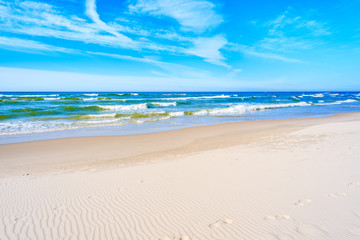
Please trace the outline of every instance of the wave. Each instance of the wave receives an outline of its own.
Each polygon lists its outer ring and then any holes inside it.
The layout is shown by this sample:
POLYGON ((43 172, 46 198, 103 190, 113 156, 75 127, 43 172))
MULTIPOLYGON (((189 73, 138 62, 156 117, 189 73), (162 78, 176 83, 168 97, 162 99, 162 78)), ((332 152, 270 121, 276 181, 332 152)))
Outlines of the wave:
POLYGON ((149 118, 164 117, 171 116, 171 114, 166 112, 133 112, 135 113, 127 114, 112 113, 106 114, 92 114, 77 116, 72 116, 66 117, 63 119, 83 120, 88 120, 106 118, 112 118, 131 119, 149 118))
POLYGON ((186 115, 184 114, 186 113, 182 111, 178 111, 176 112, 170 112, 168 113, 170 117, 178 117, 186 115))
POLYGON ((64 119, 82 120, 88 120, 102 118, 114 118, 116 117, 116 113, 113 113, 109 114, 93 114, 77 116, 73 116, 65 117, 64 119))
POLYGON ((351 103, 358 102, 357 100, 353 99, 348 99, 346 100, 341 100, 333 102, 329 102, 318 104, 315 105, 334 105, 346 103, 351 103))
POLYGON ((84 100, 82 98, 74 97, 61 97, 61 99, 66 100, 74 100, 79 101, 84 100))
POLYGON ((52 97, 48 98, 50 97, 45 97, 44 100, 47 101, 58 100, 62 98, 59 97, 52 97))
POLYGON ((18 102, 35 101, 43 101, 46 99, 42 97, 25 97, 23 98, 14 98, 0 99, 0 102, 5 103, 14 103, 18 102))
POLYGON ((209 99, 226 98, 231 98, 231 96, 229 95, 218 95, 214 96, 206 96, 190 97, 185 97, 169 98, 162 98, 159 100, 187 100, 194 99, 192 100, 205 99, 209 99))
POLYGON ((175 106, 178 104, 175 102, 150 102, 152 103, 148 103, 153 106, 166 107, 171 106, 175 106))
POLYGON ((242 104, 234 105, 229 107, 223 108, 210 109, 193 111, 185 111, 184 114, 187 115, 199 115, 197 116, 206 115, 237 115, 253 111, 258 111, 271 109, 282 108, 292 107, 305 106, 310 106, 311 104, 304 102, 296 102, 298 103, 294 103, 272 104, 268 104, 248 105, 242 104))
POLYGON ((123 105, 108 105, 98 106, 101 108, 106 110, 117 111, 126 111, 139 110, 143 110, 147 109, 147 104, 145 103, 141 103, 141 104, 123 105))
POLYGON ((147 104, 145 103, 141 103, 143 104, 122 105, 100 105, 80 106, 62 106, 60 107, 63 111, 68 112, 82 112, 91 111, 95 112, 102 111, 124 111, 139 110, 143 110, 147 109, 147 104))
POLYGON ((297 97, 303 98, 301 97, 314 97, 319 98, 324 97, 324 94, 320 93, 316 94, 303 94, 297 97))
POLYGON ((10 112, 6 114, 5 113, 1 114, 0 115, 0 120, 13 119, 13 118, 26 117, 37 117, 49 115, 58 115, 62 113, 63 112, 54 109, 52 110, 37 108, 21 108, 19 109, 14 109, 10 112))
POLYGON ((12 95, 4 94, 0 94, 0 97, 7 97, 24 98, 29 98, 46 97, 56 97, 60 95, 58 94, 46 94, 32 95, 28 95, 16 94, 12 95))
POLYGON ((86 93, 82 95, 86 96, 97 96, 100 94, 94 93, 86 93))
POLYGON ((98 98, 84 98, 83 101, 93 101, 98 100, 98 98))
POLYGON ((62 110, 72 112, 77 111, 81 112, 82 111, 101 111, 105 110, 101 107, 96 105, 94 106, 62 106, 61 108, 62 110))

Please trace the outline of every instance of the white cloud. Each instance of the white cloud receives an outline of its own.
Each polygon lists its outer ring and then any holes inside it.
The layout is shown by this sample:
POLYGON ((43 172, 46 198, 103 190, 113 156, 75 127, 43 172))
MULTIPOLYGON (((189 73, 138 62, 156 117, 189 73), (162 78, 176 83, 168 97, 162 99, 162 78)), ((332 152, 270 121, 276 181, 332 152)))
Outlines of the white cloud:
POLYGON ((274 19, 265 23, 264 26, 268 28, 268 35, 262 40, 258 42, 257 47, 280 52, 285 52, 301 50, 307 50, 315 47, 324 43, 321 37, 325 37, 332 34, 326 24, 322 22, 310 19, 305 18, 294 14, 290 11, 286 11, 274 19))
POLYGON ((22 39, 11 37, 6 37, 0 36, 0 48, 6 49, 14 51, 25 52, 39 53, 52 52, 75 53, 77 52, 76 50, 59 47, 42 43, 37 41, 22 39))
POLYGON ((161 63, 157 61, 152 59, 139 57, 135 57, 126 55, 114 54, 99 52, 95 52, 87 51, 86 53, 94 55, 96 55, 108 57, 125 60, 135 61, 139 62, 152 63, 161 63))
POLYGON ((186 50, 187 53, 204 58, 205 61, 213 64, 230 68, 230 66, 225 63, 225 59, 221 52, 219 50, 225 46, 228 42, 224 37, 220 35, 215 35, 217 36, 206 38, 201 38, 201 37, 193 40, 193 47, 189 49, 186 50))
POLYGON ((198 32, 203 32, 209 28, 213 28, 219 25, 224 19, 214 11, 215 5, 209 1, 203 0, 139 0, 134 4, 129 6, 130 11, 134 13, 147 13, 154 16, 165 16, 173 18, 181 25, 183 30, 188 31, 198 32))
MULTIPOLYGON (((126 55, 114 54, 99 52, 93 52, 87 51, 86 53, 94 55, 97 55, 107 57, 115 58, 117 59, 133 61, 147 63, 155 66, 159 68, 168 73, 173 74, 180 77, 203 78, 209 77, 209 73, 206 71, 201 70, 180 64, 172 63, 161 61, 148 57, 135 57, 126 55)), ((159 71, 152 71, 154 74, 154 72, 158 75, 169 76, 171 75, 161 72, 163 73, 157 72, 159 71)))
POLYGON ((140 43, 132 40, 124 35, 114 31, 98 18, 95 18, 97 14, 93 6, 89 5, 89 13, 92 17, 94 22, 88 22, 87 20, 74 16, 67 16, 62 13, 54 6, 47 4, 28 1, 24 2, 16 2, 6 3, 0 2, 0 31, 22 34, 33 36, 38 36, 76 41, 120 48, 135 49, 140 49, 140 43))
MULTIPOLYGON (((101 20, 96 8, 96 4, 95 0, 86 0, 85 12, 91 21, 82 18, 74 15, 66 14, 61 9, 49 4, 30 1, 20 1, 8 2, 0 1, 0 31, 26 35, 32 37, 41 37, 54 38, 72 41, 95 44, 107 47, 127 49, 146 52, 162 51, 168 54, 183 55, 191 55, 203 57, 207 62, 224 66, 228 66, 223 62, 224 58, 218 50, 227 42, 222 38, 208 38, 210 43, 205 43, 210 47, 214 47, 214 49, 202 49, 200 42, 207 39, 183 36, 178 33, 173 31, 153 28, 149 31, 143 30, 132 22, 128 27, 115 22, 108 24, 101 20), (122 31, 136 36, 131 38, 121 33, 122 31), (145 38, 142 34, 152 38, 152 39, 145 38)), ((214 26, 213 18, 217 19, 217 15, 213 11, 213 4, 205 1, 184 1, 176 3, 181 4, 189 3, 185 9, 191 10, 193 14, 201 14, 193 19, 201 19, 196 23, 190 23, 190 15, 181 19, 185 26, 200 29, 206 28, 214 26), (193 8, 198 7, 198 10, 193 8)), ((36 49, 35 44, 31 44, 29 48, 36 49)), ((165 2, 167 7, 171 5, 169 1, 165 2)), ((180 20, 180 16, 174 13, 180 20)))
POLYGON ((114 29, 101 20, 99 15, 96 10, 96 0, 86 0, 86 13, 99 27, 101 29, 106 32, 110 33, 118 38, 122 41, 132 43, 132 40, 124 35, 119 33, 114 29))
POLYGON ((248 55, 262 58, 271 59, 287 62, 301 63, 302 61, 297 59, 285 57, 277 54, 260 50, 259 50, 254 47, 252 47, 244 45, 231 43, 232 44, 229 44, 228 50, 237 51, 238 51, 244 54, 248 55))
POLYGON ((299 30, 303 30, 302 34, 310 35, 315 37, 332 35, 332 33, 326 25, 326 23, 321 22, 314 20, 307 19, 303 17, 299 16, 292 16, 291 12, 287 11, 281 14, 275 19, 267 22, 265 26, 269 27, 269 35, 284 35, 284 33, 294 33, 299 30))

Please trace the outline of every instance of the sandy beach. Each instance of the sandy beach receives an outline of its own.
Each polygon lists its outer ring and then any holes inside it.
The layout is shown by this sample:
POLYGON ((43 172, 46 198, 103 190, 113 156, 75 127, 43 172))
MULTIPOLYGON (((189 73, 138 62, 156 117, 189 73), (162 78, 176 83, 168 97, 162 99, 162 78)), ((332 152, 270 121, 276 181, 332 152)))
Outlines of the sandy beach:
POLYGON ((189 128, 165 132, 125 136, 58 139, 34 142, 0 145, 0 239, 88 239, 159 240, 215 240, 246 239, 261 240, 316 239, 360 239, 360 146, 360 113, 346 113, 329 117, 239 122, 189 128))

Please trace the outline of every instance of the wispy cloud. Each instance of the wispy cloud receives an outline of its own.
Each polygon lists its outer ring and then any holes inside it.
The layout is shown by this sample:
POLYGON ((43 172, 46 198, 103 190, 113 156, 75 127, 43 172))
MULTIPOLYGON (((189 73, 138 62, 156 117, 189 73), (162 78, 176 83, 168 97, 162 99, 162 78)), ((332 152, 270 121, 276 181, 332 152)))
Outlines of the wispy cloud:
POLYGON ((219 25, 224 19, 214 11, 215 5, 209 1, 203 0, 138 0, 136 3, 129 6, 130 11, 134 13, 142 13, 149 14, 155 16, 165 16, 170 17, 174 19, 181 25, 183 30, 188 31, 198 32, 202 32, 210 28, 213 28, 219 25))
MULTIPOLYGON (((141 29, 141 26, 134 26, 126 21, 106 23, 102 21, 97 11, 95 0, 86 0, 85 9, 85 18, 80 17, 69 13, 65 13, 64 10, 49 4, 30 1, 20 1, 8 2, 0 1, 0 31, 11 33, 26 35, 28 37, 42 37, 53 38, 99 45, 107 47, 116 48, 146 52, 160 52, 175 55, 195 56, 202 57, 207 62, 223 66, 227 66, 224 62, 224 58, 218 50, 226 43, 226 38, 209 37, 208 47, 214 47, 214 49, 207 50, 199 45, 205 39, 198 36, 184 36, 174 31, 160 29, 154 28, 149 31, 141 29), (121 24, 130 24, 127 26, 121 24), (86 19, 87 16, 90 20, 86 19)), ((213 11, 214 4, 202 0, 188 1, 166 1, 156 2, 166 12, 167 7, 173 8, 172 16, 178 20, 184 28, 192 28, 192 30, 204 30, 215 26, 221 22, 222 18, 213 11), (175 8, 183 6, 187 15, 181 16, 183 10, 176 12, 175 8), (179 4, 176 7, 173 3, 179 4)))
POLYGON ((328 36, 333 35, 326 23, 311 19, 300 16, 293 13, 289 9, 283 13, 277 16, 276 18, 265 23, 263 26, 267 28, 267 36, 263 39, 257 43, 257 47, 269 50, 281 52, 285 52, 311 49, 316 46, 322 45, 324 42, 322 38, 328 36))
POLYGON ((122 34, 121 34, 101 20, 99 15, 96 10, 96 0, 86 0, 86 12, 87 16, 95 22, 100 29, 106 32, 110 33, 118 38, 122 41, 132 43, 132 40, 124 35, 122 34))
POLYGON ((40 53, 58 52, 69 53, 78 53, 78 51, 71 49, 64 48, 46 44, 36 41, 23 39, 12 37, 6 37, 0 36, 0 48, 21 52, 40 53))
POLYGON ((293 14, 288 10, 283 13, 276 17, 276 18, 265 23, 264 26, 269 27, 269 35, 277 36, 278 35, 282 35, 286 32, 287 33, 293 34, 300 30, 304 30, 300 33, 308 35, 315 37, 326 36, 333 34, 330 30, 326 25, 326 23, 311 19, 309 19, 293 14))
POLYGON ((217 35, 217 36, 206 38, 198 38, 193 40, 193 45, 190 49, 186 50, 187 53, 204 58, 205 61, 213 64, 230 68, 230 66, 229 65, 225 63, 225 58, 220 51, 228 42, 225 37, 221 36, 222 35, 217 35))
POLYGON ((233 51, 237 51, 250 56, 260 57, 261 58, 277 60, 285 62, 301 63, 302 61, 298 59, 293 58, 289 58, 281 55, 260 49, 260 50, 255 48, 257 47, 252 47, 244 45, 231 43, 227 48, 229 50, 233 51))
POLYGON ((30 2, 32 1, 18 2, 17 1, 12 3, 4 3, 0 2, 0 14, 1 18, 0 27, 1 31, 34 36, 39 36, 91 43, 106 46, 118 47, 136 49, 139 47, 130 39, 122 35, 117 34, 117 35, 102 34, 104 26, 100 26, 98 22, 89 22, 84 19, 74 16, 65 16, 54 6, 44 3, 30 2))
POLYGON ((152 73, 156 73, 156 75, 171 76, 170 74, 176 75, 176 76, 180 77, 203 78, 209 77, 209 72, 187 66, 180 64, 166 62, 158 60, 153 58, 147 57, 135 57, 126 55, 114 54, 99 52, 93 52, 87 51, 86 53, 88 54, 101 56, 113 58, 117 59, 133 61, 151 64, 166 72, 166 73, 153 70, 152 73))
POLYGON ((261 39, 249 45, 234 43, 229 43, 226 48, 231 51, 238 51, 246 55, 269 59, 277 60, 285 62, 301 63, 305 62, 299 59, 285 56, 286 55, 298 53, 300 51, 309 50, 317 46, 324 44, 322 37, 326 37, 332 35, 332 33, 326 23, 303 17, 292 13, 291 9, 284 12, 273 19, 262 24, 257 21, 252 21, 252 24, 262 28, 266 28, 265 36, 261 39))

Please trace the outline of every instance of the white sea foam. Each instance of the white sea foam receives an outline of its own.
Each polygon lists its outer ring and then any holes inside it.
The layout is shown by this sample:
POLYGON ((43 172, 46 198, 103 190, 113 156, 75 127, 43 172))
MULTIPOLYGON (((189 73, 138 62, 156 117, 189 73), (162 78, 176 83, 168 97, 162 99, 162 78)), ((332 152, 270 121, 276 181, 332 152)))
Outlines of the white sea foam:
POLYGON ((242 114, 246 112, 257 111, 278 108, 294 107, 301 106, 308 106, 311 104, 304 102, 296 102, 298 103, 293 103, 273 104, 263 104, 251 105, 239 104, 231 106, 232 107, 213 109, 207 111, 207 112, 212 115, 231 115, 242 114))
POLYGON ((184 112, 180 111, 176 112, 169 112, 169 114, 171 117, 175 117, 184 116, 184 112))
POLYGON ((72 123, 64 123, 50 122, 36 121, 38 122, 32 121, 16 121, 12 122, 1 122, 0 125, 0 135, 16 135, 18 134, 37 133, 53 131, 69 129, 75 128, 77 127, 72 126, 72 123))
POLYGON ((353 99, 348 99, 346 100, 341 100, 333 102, 318 104, 316 105, 334 105, 346 103, 351 103, 358 102, 357 100, 353 99))
POLYGON ((96 93, 93 93, 89 94, 82 94, 85 96, 96 96, 100 95, 96 93))
POLYGON ((211 96, 206 96, 190 97, 185 97, 169 98, 164 98, 161 100, 189 100, 194 99, 192 100, 201 99, 210 99, 225 98, 229 98, 232 96, 228 95, 224 95, 225 94, 221 95, 211 96))
POLYGON ((324 94, 320 93, 316 94, 304 94, 298 97, 314 97, 319 98, 324 97, 324 94))
POLYGON ((55 97, 47 98, 47 97, 43 99, 49 101, 54 100, 58 100, 62 98, 58 97, 55 97))
POLYGON ((11 97, 20 98, 25 97, 23 98, 27 97, 25 98, 36 97, 56 97, 60 95, 58 94, 45 94, 47 95, 42 94, 38 95, 26 95, 18 94, 12 95, 4 94, 0 96, 3 97, 11 97))
POLYGON ((203 115, 207 115, 208 114, 208 110, 201 110, 193 112, 193 115, 202 116, 203 115))
POLYGON ((171 106, 175 106, 178 104, 175 102, 152 102, 149 104, 156 106, 164 107, 171 106))
POLYGON ((116 113, 111 113, 107 114, 91 114, 86 116, 88 116, 92 118, 112 118, 116 117, 116 113))
POLYGON ((94 101, 99 99, 96 98, 84 98, 81 100, 86 101, 94 101))
POLYGON ((141 104, 123 105, 102 105, 98 107, 100 107, 107 110, 116 111, 128 111, 139 110, 143 110, 147 109, 147 104, 145 103, 141 103, 141 104))

